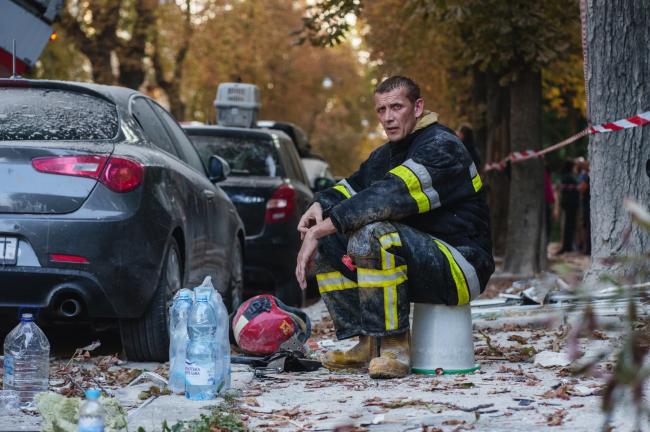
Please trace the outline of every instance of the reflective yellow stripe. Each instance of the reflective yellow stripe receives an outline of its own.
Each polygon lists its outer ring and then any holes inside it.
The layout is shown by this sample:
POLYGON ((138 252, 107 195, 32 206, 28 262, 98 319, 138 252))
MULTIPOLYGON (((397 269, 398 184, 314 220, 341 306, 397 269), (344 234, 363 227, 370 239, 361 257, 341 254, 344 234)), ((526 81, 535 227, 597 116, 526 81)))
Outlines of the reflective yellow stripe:
POLYGON ((477 192, 481 189, 482 185, 482 181, 480 177, 481 176, 477 174, 476 176, 472 178, 472 182, 475 192, 477 192))
POLYGON ((328 292, 337 291, 348 289, 356 288, 358 287, 357 283, 347 278, 341 273, 337 271, 332 272, 317 274, 316 276, 320 293, 323 294, 328 292))
POLYGON ((389 249, 390 247, 397 246, 402 246, 401 241, 401 240, 398 233, 397 232, 394 232, 387 234, 380 237, 380 243, 382 248, 385 249, 389 249))
POLYGON ((448 248, 438 240, 435 240, 436 244, 446 257, 449 263, 452 275, 457 289, 458 305, 469 304, 469 291, 464 274, 456 262, 448 248))
POLYGON ((361 288, 381 288, 398 285, 404 282, 408 279, 406 274, 407 266, 403 265, 396 268, 383 270, 357 268, 358 280, 359 280, 358 285, 361 288))
POLYGON ((386 330, 393 330, 397 329, 397 288, 394 284, 393 286, 385 287, 384 290, 384 298, 385 326, 386 330))
POLYGON ((345 199, 349 199, 351 196, 350 192, 344 186, 340 184, 336 184, 338 185, 333 186, 333 188, 342 194, 347 198, 345 199))
POLYGON ((417 176, 409 169, 403 165, 399 165, 391 170, 389 172, 397 176, 404 182, 411 196, 416 202, 420 214, 430 210, 430 203, 428 198, 422 190, 422 186, 417 176))

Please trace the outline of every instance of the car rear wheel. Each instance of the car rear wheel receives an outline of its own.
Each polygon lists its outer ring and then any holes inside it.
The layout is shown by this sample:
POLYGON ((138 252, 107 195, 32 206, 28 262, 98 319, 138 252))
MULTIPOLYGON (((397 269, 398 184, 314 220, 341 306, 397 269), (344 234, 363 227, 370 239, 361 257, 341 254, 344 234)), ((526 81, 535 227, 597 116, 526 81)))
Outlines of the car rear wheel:
POLYGON ((168 325, 168 311, 174 294, 182 287, 182 270, 179 249, 176 242, 173 238, 167 249, 159 283, 155 293, 146 311, 142 317, 135 319, 120 319, 120 329, 123 348, 128 359, 134 361, 158 361, 162 362, 168 359, 169 340, 168 325))
POLYGON ((230 313, 234 313, 243 301, 244 288, 243 281, 243 255, 241 241, 235 240, 233 247, 233 256, 231 262, 231 271, 228 290, 224 297, 224 302, 230 313))

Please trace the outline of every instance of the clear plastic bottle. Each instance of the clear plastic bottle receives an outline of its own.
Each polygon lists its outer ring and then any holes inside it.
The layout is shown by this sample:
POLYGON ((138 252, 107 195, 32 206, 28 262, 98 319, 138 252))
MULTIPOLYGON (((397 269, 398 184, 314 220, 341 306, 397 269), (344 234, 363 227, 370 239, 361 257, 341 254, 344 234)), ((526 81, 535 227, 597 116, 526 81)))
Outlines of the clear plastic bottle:
POLYGON ((49 382, 49 360, 50 344, 42 330, 34 322, 32 313, 23 313, 20 322, 6 337, 4 343, 4 370, 3 389, 17 392, 21 408, 32 405, 35 393, 47 391, 49 382))
POLYGON ((185 365, 186 351, 188 340, 188 334, 187 330, 188 320, 193 305, 192 296, 192 291, 188 289, 181 289, 176 296, 170 310, 170 322, 169 326, 170 344, 169 351, 170 367, 169 382, 168 386, 171 391, 175 393, 183 393, 185 390, 185 365))
POLYGON ((90 389, 85 392, 86 398, 80 406, 79 413, 78 432, 104 432, 104 411, 103 407, 99 401, 100 393, 99 389, 90 389))
POLYGON ((195 400, 215 399, 218 388, 217 384, 221 378, 218 374, 220 360, 219 345, 215 343, 215 337, 217 330, 217 318, 212 306, 208 302, 208 297, 202 293, 196 293, 196 300, 191 311, 188 324, 189 341, 187 347, 185 366, 185 394, 188 399, 195 400))
POLYGON ((222 381, 218 382, 218 393, 223 393, 230 388, 231 380, 231 350, 229 336, 229 319, 227 309, 219 292, 213 287, 210 276, 206 277, 201 286, 197 287, 195 291, 200 294, 208 296, 208 301, 213 307, 217 317, 218 328, 216 335, 216 343, 218 344, 221 355, 217 365, 218 376, 222 377, 222 381))

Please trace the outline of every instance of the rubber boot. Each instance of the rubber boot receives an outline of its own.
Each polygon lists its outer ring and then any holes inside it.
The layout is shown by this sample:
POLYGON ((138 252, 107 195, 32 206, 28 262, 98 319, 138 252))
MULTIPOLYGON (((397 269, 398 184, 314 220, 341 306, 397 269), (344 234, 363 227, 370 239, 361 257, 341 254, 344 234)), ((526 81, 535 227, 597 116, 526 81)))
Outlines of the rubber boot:
POLYGON ((370 360, 378 355, 377 344, 377 337, 363 336, 359 336, 359 343, 349 350, 344 352, 338 350, 325 353, 321 359, 323 366, 329 369, 366 368, 370 360))
POLYGON ((385 336, 380 339, 380 356, 371 360, 369 367, 369 374, 371 378, 380 379, 402 378, 410 373, 410 333, 408 331, 397 335, 385 336))

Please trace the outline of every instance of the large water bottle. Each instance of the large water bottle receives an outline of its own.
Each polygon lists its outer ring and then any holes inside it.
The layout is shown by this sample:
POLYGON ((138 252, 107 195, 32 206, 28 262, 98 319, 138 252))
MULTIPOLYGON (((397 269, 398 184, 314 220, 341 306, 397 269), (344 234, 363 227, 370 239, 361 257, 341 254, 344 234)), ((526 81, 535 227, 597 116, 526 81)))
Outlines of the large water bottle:
POLYGON ((229 335, 229 318, 227 309, 219 292, 214 289, 214 296, 217 307, 218 322, 219 324, 217 333, 221 347, 222 361, 221 368, 222 366, 223 385, 220 392, 224 392, 231 387, 231 351, 229 335))
POLYGON ((42 330, 34 322, 32 313, 23 313, 20 322, 6 337, 4 343, 4 372, 3 389, 8 390, 13 390, 18 393, 21 407, 31 406, 36 393, 48 390, 50 344, 42 330))
POLYGON ((192 291, 188 289, 181 289, 177 294, 170 309, 170 317, 169 330, 170 340, 169 353, 170 365, 169 382, 168 386, 171 391, 175 393, 183 393, 185 390, 185 365, 186 351, 188 339, 187 325, 193 302, 192 297, 192 291))
POLYGON ((216 366, 219 376, 222 377, 222 381, 218 383, 218 392, 223 393, 230 387, 231 381, 231 350, 229 338, 229 319, 227 309, 219 292, 213 286, 210 276, 207 276, 199 287, 194 288, 197 293, 207 296, 209 302, 214 309, 217 316, 218 329, 216 335, 216 343, 219 345, 221 356, 216 366))
POLYGON ((104 432, 104 411, 103 407, 99 401, 100 393, 99 389, 90 389, 85 392, 86 398, 80 407, 79 412, 78 432, 104 432))
POLYGON ((213 308, 208 302, 208 296, 196 292, 196 300, 191 310, 188 326, 189 341, 187 347, 185 366, 185 394, 188 399, 195 400, 206 400, 215 398, 218 390, 218 384, 221 378, 217 373, 218 369, 220 356, 219 347, 215 340, 217 329, 217 319, 213 308))

